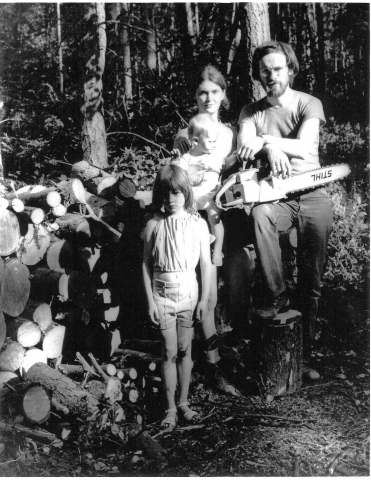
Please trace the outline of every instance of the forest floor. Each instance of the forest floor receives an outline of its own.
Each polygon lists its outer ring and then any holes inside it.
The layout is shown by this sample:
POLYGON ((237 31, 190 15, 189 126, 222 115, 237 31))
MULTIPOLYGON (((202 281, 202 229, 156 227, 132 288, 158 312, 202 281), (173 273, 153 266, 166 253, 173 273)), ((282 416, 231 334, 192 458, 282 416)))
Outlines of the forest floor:
POLYGON ((129 445, 105 440, 103 436, 98 443, 82 445, 72 439, 66 441, 62 448, 39 449, 21 456, 15 451, 13 459, 4 459, 0 451, 0 477, 85 476, 91 477, 140 476, 349 476, 369 476, 369 444, 370 434, 369 395, 369 311, 364 299, 351 298, 348 302, 349 322, 337 325, 331 324, 324 318, 319 318, 320 331, 313 357, 313 365, 321 374, 321 381, 314 383, 304 383, 300 389, 289 395, 278 397, 268 404, 260 397, 246 394, 239 397, 219 395, 199 383, 192 386, 190 398, 192 405, 201 415, 200 423, 190 426, 180 421, 176 429, 170 432, 159 427, 165 409, 161 399, 148 407, 149 413, 146 419, 146 429, 167 452, 163 458, 150 459, 129 445))

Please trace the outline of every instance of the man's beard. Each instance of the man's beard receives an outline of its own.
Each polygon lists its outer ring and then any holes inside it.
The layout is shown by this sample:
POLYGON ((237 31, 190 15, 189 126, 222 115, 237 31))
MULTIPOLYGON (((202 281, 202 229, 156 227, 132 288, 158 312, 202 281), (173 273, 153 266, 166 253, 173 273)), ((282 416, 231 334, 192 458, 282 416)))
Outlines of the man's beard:
POLYGON ((271 86, 270 87, 267 83, 264 87, 267 93, 267 96, 273 98, 277 98, 284 94, 288 86, 288 84, 284 85, 279 84, 275 84, 271 86))

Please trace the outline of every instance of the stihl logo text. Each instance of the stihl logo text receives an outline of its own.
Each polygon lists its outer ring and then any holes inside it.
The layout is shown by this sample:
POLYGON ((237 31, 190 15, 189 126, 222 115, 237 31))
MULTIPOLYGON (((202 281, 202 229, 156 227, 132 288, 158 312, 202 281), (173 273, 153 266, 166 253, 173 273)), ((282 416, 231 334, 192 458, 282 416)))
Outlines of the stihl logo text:
POLYGON ((332 176, 332 170, 327 170, 329 171, 321 172, 316 174, 312 174, 311 176, 314 182, 316 181, 325 179, 333 177, 332 176))

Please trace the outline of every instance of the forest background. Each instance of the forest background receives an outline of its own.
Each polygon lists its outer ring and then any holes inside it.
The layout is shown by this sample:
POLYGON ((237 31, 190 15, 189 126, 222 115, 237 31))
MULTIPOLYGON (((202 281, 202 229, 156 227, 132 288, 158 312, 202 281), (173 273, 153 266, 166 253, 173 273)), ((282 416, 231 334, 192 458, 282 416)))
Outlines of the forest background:
POLYGON ((139 190, 150 189, 157 171, 166 161, 176 133, 196 111, 191 75, 199 66, 210 63, 218 67, 227 78, 230 109, 222 112, 222 120, 236 125, 242 106, 262 95, 258 85, 251 77, 251 58, 254 48, 263 40, 271 38, 291 43, 301 66, 294 87, 320 98, 324 105, 327 123, 321 130, 321 160, 324 165, 345 162, 350 164, 352 171, 349 180, 332 184, 329 189, 334 204, 335 222, 330 241, 329 260, 323 283, 334 291, 369 294, 369 3, 241 3, 4 3, 0 4, 0 100, 5 103, 1 113, 1 144, 5 175, 19 183, 44 183, 63 174, 69 177, 70 165, 93 154, 87 143, 87 119, 98 113, 104 128, 102 155, 97 164, 119 176, 131 177, 139 190))

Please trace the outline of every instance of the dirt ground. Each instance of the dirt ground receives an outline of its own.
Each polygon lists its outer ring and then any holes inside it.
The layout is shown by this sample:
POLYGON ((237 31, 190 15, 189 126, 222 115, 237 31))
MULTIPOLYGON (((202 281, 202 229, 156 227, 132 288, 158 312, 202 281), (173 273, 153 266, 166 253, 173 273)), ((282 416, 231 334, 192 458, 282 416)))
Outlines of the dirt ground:
POLYGON ((304 383, 301 389, 291 394, 277 398, 268 404, 261 397, 245 394, 239 397, 218 395, 201 383, 194 384, 191 389, 191 404, 201 415, 201 421, 193 426, 180 421, 176 429, 170 432, 160 429, 164 408, 161 397, 147 406, 146 427, 151 436, 166 450, 166 454, 150 458, 132 444, 113 439, 103 432, 93 440, 83 443, 72 436, 62 447, 38 448, 36 444, 20 444, 16 438, 0 437, 0 475, 4 477, 41 476, 217 476, 369 476, 369 441, 370 437, 369 412, 369 307, 364 298, 353 298, 346 301, 345 321, 335 322, 324 317, 319 317, 319 332, 312 365, 321 373, 321 381, 314 383, 304 383))

